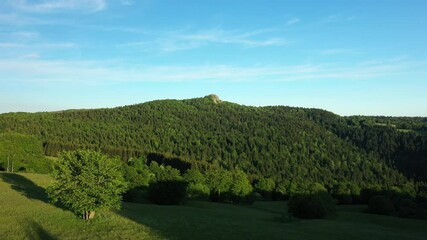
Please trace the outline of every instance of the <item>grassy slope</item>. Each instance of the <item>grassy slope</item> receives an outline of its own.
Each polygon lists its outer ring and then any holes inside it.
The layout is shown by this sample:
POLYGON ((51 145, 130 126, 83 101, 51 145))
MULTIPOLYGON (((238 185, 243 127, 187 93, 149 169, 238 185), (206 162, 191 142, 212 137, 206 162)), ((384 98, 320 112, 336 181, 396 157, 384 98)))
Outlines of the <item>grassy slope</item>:
POLYGON ((109 239, 162 239, 163 237, 147 227, 134 222, 115 213, 111 212, 105 212, 94 221, 89 224, 80 219, 70 212, 66 211, 47 203, 46 195, 43 188, 48 185, 50 180, 46 175, 32 174, 12 174, 0 173, 0 239, 109 239))
POLYGON ((282 222, 282 215, 287 205, 283 202, 259 202, 252 206, 239 206, 202 202, 191 202, 184 206, 159 206, 148 204, 135 204, 125 203, 122 210, 114 212, 108 211, 103 213, 94 221, 86 223, 69 212, 48 204, 43 189, 49 183, 49 179, 46 175, 28 174, 13 175, 0 173, 0 238, 9 239, 112 239, 263 239, 415 239, 424 239, 427 234, 427 221, 412 220, 366 214, 361 211, 365 208, 360 206, 340 207, 336 216, 322 220, 296 220, 286 216, 282 222))

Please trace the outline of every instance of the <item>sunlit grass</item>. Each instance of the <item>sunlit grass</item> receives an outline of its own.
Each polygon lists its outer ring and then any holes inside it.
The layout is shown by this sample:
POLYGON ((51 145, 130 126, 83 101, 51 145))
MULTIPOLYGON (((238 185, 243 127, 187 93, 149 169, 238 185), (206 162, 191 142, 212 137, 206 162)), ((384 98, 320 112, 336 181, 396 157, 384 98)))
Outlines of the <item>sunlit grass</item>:
POLYGON ((164 237, 145 226, 134 222, 113 212, 107 211, 102 212, 93 222, 86 222, 72 213, 47 203, 45 193, 37 191, 38 186, 45 187, 50 183, 50 179, 46 175, 32 174, 22 174, 14 176, 10 174, 0 173, 0 225, 1 239, 99 239, 163 239, 164 237))
POLYGON ((286 202, 258 202, 250 206, 243 206, 205 202, 190 202, 182 206, 161 206, 149 204, 140 204, 124 203, 121 211, 105 211, 99 214, 94 221, 86 222, 70 212, 49 204, 43 190, 51 181, 47 175, 30 174, 10 175, 0 172, 0 227, 1 239, 174 239, 364 239, 424 239, 427 235, 427 221, 406 219, 368 214, 364 213, 366 206, 339 206, 337 215, 321 220, 300 220, 292 218, 286 215, 286 202))

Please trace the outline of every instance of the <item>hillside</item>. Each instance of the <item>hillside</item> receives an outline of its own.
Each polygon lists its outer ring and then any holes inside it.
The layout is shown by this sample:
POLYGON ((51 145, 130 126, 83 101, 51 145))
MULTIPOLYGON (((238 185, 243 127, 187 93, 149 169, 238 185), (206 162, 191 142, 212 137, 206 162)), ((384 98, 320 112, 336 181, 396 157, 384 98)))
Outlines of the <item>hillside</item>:
POLYGON ((342 117, 323 110, 286 107, 282 106, 260 107, 245 106, 223 101, 212 94, 203 98, 183 100, 162 100, 109 109, 71 110, 56 112, 30 113, 9 113, 0 115, 0 132, 11 132, 35 136, 41 141, 46 155, 55 156, 59 151, 82 148, 98 149, 111 155, 118 155, 125 161, 132 157, 147 157, 151 160, 167 162, 185 168, 193 167, 202 168, 213 166, 221 166, 227 169, 239 168, 245 171, 252 180, 262 177, 272 177, 276 183, 286 182, 288 187, 291 183, 306 184, 317 182, 329 188, 339 183, 355 185, 358 189, 375 186, 397 186, 405 184, 406 180, 402 173, 409 177, 424 180, 427 175, 426 136, 422 134, 422 128, 427 125, 427 119, 395 118, 386 119, 369 117, 342 117), (393 122, 406 122, 406 126, 418 129, 403 131, 393 122))

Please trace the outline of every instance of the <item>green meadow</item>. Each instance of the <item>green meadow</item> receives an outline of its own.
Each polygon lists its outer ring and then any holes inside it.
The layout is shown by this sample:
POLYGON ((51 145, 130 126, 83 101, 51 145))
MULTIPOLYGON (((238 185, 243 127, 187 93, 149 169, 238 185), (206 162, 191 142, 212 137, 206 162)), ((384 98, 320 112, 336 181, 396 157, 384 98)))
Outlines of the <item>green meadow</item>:
POLYGON ((364 239, 427 239, 427 221, 375 215, 365 213, 366 206, 339 206, 336 215, 320 220, 300 220, 289 217, 286 213, 286 202, 257 202, 252 205, 236 205, 195 201, 190 201, 186 205, 176 206, 163 206, 148 204, 123 203, 122 209, 118 211, 102 211, 93 221, 85 221, 59 206, 51 205, 43 189, 51 183, 48 175, 34 174, 16 174, 0 173, 0 239, 364 239))

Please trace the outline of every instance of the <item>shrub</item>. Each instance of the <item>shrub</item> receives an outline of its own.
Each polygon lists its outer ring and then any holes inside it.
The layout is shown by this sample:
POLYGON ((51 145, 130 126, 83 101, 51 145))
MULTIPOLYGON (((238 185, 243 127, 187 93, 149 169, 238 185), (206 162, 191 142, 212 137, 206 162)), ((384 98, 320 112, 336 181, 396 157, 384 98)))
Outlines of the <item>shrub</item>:
POLYGON ((288 212, 294 217, 307 219, 322 218, 334 212, 335 210, 335 204, 334 200, 328 193, 324 192, 318 192, 320 193, 308 194, 302 194, 291 197, 288 203, 288 212))
POLYGON ((399 199, 396 204, 397 215, 400 217, 405 218, 417 218, 419 210, 417 204, 413 200, 406 198, 401 198, 403 199, 399 199))
POLYGON ((395 211, 393 203, 388 197, 381 195, 376 195, 369 200, 368 211, 369 212, 375 214, 388 215, 392 215, 394 212, 395 211))
POLYGON ((165 181, 160 181, 151 183, 148 189, 148 198, 151 202, 162 205, 176 205, 181 204, 185 201, 186 193, 187 183, 183 181, 175 180, 169 180, 165 181))

